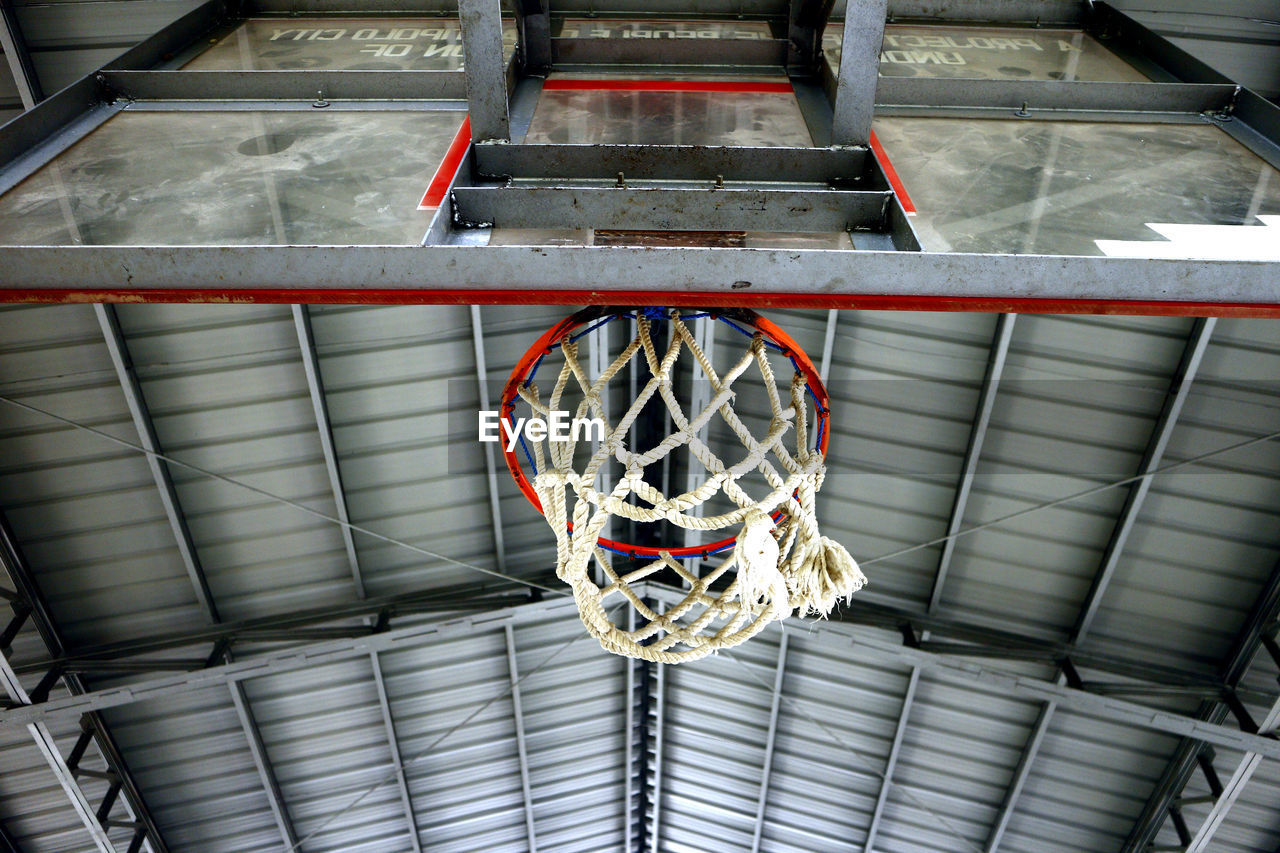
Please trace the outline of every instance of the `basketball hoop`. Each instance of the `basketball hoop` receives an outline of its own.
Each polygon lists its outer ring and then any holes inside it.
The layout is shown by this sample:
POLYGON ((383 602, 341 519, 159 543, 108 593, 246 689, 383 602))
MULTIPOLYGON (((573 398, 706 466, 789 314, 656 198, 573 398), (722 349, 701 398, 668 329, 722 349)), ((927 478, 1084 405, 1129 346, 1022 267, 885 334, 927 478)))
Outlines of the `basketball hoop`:
POLYGON ((814 505, 825 474, 824 459, 830 435, 828 395, 809 357, 783 330, 753 312, 741 309, 701 312, 660 308, 625 309, 593 307, 566 318, 541 337, 515 366, 505 387, 500 407, 505 461, 516 483, 557 534, 557 575, 571 587, 584 624, 608 652, 658 662, 679 664, 736 645, 794 611, 824 615, 863 586, 866 580, 844 547, 819 534, 814 505), (562 409, 567 391, 576 398, 575 419, 592 416, 604 422, 604 439, 577 470, 574 465, 579 438, 506 441, 519 433, 515 419, 517 401, 524 401, 535 415, 549 420, 562 409), (731 534, 707 545, 664 547, 635 545, 601 536, 611 517, 643 524, 663 523, 688 530, 731 534), (709 317, 734 329, 748 341, 744 354, 720 376, 684 321, 709 317), (578 355, 579 339, 614 322, 634 325, 634 336, 598 376, 589 376, 578 355), (757 440, 734 410, 734 385, 753 366, 758 370, 770 408, 767 435, 757 440), (683 447, 690 466, 701 465, 708 476, 694 489, 669 497, 644 479, 644 471, 683 447), (673 389, 673 370, 687 348, 711 387, 711 402, 700 412, 686 414, 673 389), (644 453, 629 447, 626 438, 647 404, 654 401, 664 404, 674 426, 673 432, 644 453), (648 370, 626 412, 614 424, 601 398, 610 382, 637 357, 640 371, 648 370), (675 573, 688 588, 682 601, 658 613, 632 586, 665 570, 675 573), (698 435, 718 413, 746 450, 742 460, 727 466, 698 435), (612 596, 623 596, 642 618, 632 631, 613 623, 604 605, 612 596), (535 378, 557 351, 564 357, 549 398, 544 401, 535 378), (769 355, 780 354, 794 369, 785 406, 769 355), (597 489, 598 478, 612 459, 624 472, 610 490, 597 489), (753 498, 738 481, 759 472, 768 494, 753 498), (717 494, 723 494, 735 508, 713 515, 698 515, 717 494), (655 324, 669 324, 669 342, 660 353, 654 341, 655 324), (611 554, 643 563, 620 575, 611 554), (705 573, 685 567, 682 557, 713 564, 705 573), (602 586, 590 577, 593 562, 605 579, 602 586), (809 431, 809 408, 814 410, 813 436, 809 431), (783 442, 793 432, 792 451, 783 442))

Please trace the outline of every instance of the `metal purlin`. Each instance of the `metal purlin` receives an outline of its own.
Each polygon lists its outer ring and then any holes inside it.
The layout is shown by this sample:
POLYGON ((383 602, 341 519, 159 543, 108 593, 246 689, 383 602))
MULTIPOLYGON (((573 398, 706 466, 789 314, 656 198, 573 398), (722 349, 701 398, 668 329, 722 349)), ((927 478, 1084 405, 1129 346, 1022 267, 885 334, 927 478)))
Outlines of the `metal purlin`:
MULTIPOLYGON (((216 626, 221 620, 182 510, 169 470, 154 454, 162 452, 146 402, 114 306, 98 304, 94 307, 123 394, 143 448, 150 451, 146 457, 183 563, 196 596, 209 621, 216 626)), ((246 737, 247 745, 259 774, 267 800, 286 848, 291 849, 297 845, 297 834, 282 794, 243 684, 237 682, 228 684, 236 714, 246 737)), ((234 660, 228 644, 215 647, 214 656, 230 663, 234 660)))
MULTIPOLYGON (((112 826, 124 826, 134 829, 127 853, 138 853, 148 846, 151 853, 167 853, 167 847, 100 714, 89 712, 80 716, 82 733, 70 755, 64 758, 46 724, 38 721, 29 724, 28 729, 93 840, 95 847, 104 853, 119 853, 107 835, 112 826), (78 783, 78 776, 90 774, 80 765, 90 744, 96 745, 108 769, 104 777, 109 784, 106 798, 95 809, 78 783), (127 820, 121 821, 110 816, 117 803, 126 812, 127 820)), ((48 607, 6 519, 0 514, 0 561, 16 587, 10 602, 15 616, 5 634, 16 634, 28 617, 32 620, 50 654, 60 657, 65 647, 48 607)), ((7 649, 0 656, 0 676, 10 700, 21 706, 45 700, 59 679, 73 696, 88 692, 79 676, 56 667, 45 673, 38 686, 28 694, 8 660, 7 649)))
MULTIPOLYGON (((1122 557, 1123 552, 1151 487, 1155 472, 1160 466, 1216 326, 1216 319, 1201 318, 1194 321, 1178 364, 1172 375, 1163 406, 1150 435, 1138 472, 1143 477, 1131 485, 1099 566, 1096 571, 1071 633, 1072 643, 1079 643, 1086 637, 1122 557)), ((994 853, 998 850, 1040 749, 1048 732, 1057 707, 1056 702, 1048 701, 1043 706, 1032 729, 985 846, 986 853, 994 853)), ((1069 670, 1061 667, 1057 678, 1059 684, 1070 683, 1069 670)))
MULTIPOLYGON (((292 310, 304 370, 316 420, 317 428, 338 518, 347 524, 340 527, 357 598, 363 601, 366 597, 366 589, 349 518, 349 513, 341 476, 312 324, 308 307, 303 305, 293 305, 292 310)), ((369 656, 384 729, 395 768, 398 791, 405 816, 412 850, 416 853, 422 852, 420 832, 403 765, 403 754, 398 738, 379 654, 373 650, 369 656)), ((365 617, 365 624, 373 627, 372 617, 365 617)))
MULTIPOLYGON (((969 498, 1011 343, 1016 314, 1002 314, 997 319, 984 376, 978 398, 974 419, 946 532, 948 536, 953 536, 962 527, 969 498)), ((912 667, 876 803, 864 843, 864 850, 869 853, 873 850, 892 786, 892 780, 909 723, 909 718, 920 679, 920 668, 912 667)), ((934 576, 934 582, 926 613, 933 614, 939 605, 957 540, 949 537, 943 544, 934 576)), ((922 634, 922 640, 928 637, 927 631, 922 634)))

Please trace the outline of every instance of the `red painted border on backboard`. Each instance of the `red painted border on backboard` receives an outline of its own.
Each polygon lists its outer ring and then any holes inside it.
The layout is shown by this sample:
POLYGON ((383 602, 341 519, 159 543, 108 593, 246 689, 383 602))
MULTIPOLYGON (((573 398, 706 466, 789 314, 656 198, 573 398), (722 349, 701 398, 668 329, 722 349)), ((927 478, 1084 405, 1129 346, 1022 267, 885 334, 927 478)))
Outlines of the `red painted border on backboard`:
POLYGON ((419 210, 437 208, 439 207, 460 166, 469 145, 471 133, 469 115, 465 115, 461 125, 436 171, 418 207, 419 210))
POLYGON ((869 140, 871 149, 882 167, 891 186, 907 214, 915 214, 917 211, 900 177, 874 131, 872 129, 869 140))
POLYGON ((672 80, 619 80, 597 79, 549 79, 543 85, 543 91, 629 91, 652 92, 720 92, 793 94, 794 90, 790 82, 736 81, 672 80))

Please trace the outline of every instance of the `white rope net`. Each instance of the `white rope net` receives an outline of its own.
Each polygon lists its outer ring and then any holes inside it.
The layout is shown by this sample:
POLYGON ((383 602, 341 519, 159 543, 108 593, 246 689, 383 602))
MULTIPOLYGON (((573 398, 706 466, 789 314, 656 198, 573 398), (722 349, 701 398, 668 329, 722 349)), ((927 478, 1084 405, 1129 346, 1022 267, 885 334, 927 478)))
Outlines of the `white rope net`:
POLYGON ((560 407, 568 389, 581 394, 575 418, 596 417, 605 423, 604 439, 581 471, 573 469, 577 440, 530 442, 535 472, 531 482, 557 540, 558 576, 570 585, 585 626, 607 651, 660 663, 681 663, 739 644, 794 611, 825 615, 867 581, 843 546, 820 535, 813 505, 826 473, 821 452, 809 445, 805 377, 796 370, 786 400, 780 393, 761 332, 756 331, 744 355, 720 376, 675 309, 668 315, 670 342, 660 354, 654 345, 651 319, 638 311, 635 336, 599 376, 590 377, 579 359, 577 342, 566 337, 560 346, 565 361, 548 399, 543 401, 536 383, 522 382, 518 393, 538 416, 549 419, 560 407), (704 572, 692 571, 668 552, 621 575, 615 570, 611 556, 596 543, 611 516, 644 523, 666 522, 688 530, 737 533, 733 547, 702 562, 720 561, 704 572), (644 479, 644 472, 681 447, 706 470, 706 479, 690 491, 668 497, 644 479), (733 410, 734 384, 753 366, 759 369, 771 410, 767 434, 757 440, 733 410), (712 389, 709 406, 689 417, 673 391, 673 369, 686 348, 698 362, 712 389), (642 453, 627 447, 626 436, 646 405, 655 397, 665 404, 675 428, 660 444, 642 453), (607 384, 637 356, 650 374, 617 424, 611 423, 601 396, 607 384), (665 570, 677 574, 688 588, 683 600, 659 613, 632 586, 665 570), (728 467, 699 437, 699 432, 718 413, 747 451, 741 460, 728 467), (605 610, 614 596, 624 598, 639 614, 632 631, 614 622, 605 610), (596 490, 597 476, 610 459, 616 459, 623 471, 611 491, 596 490), (751 471, 759 471, 770 491, 754 499, 737 481, 751 471), (720 492, 734 504, 731 511, 705 516, 694 514, 720 492), (593 564, 603 572, 604 586, 592 579, 593 564))

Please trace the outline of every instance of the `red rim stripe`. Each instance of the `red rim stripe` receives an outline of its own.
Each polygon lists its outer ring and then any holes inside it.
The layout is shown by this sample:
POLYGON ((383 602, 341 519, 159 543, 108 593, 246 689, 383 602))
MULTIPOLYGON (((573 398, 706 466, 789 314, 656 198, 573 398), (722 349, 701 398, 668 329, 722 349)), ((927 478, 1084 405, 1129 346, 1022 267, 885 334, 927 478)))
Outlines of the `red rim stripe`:
POLYGON ((964 297, 928 295, 799 293, 772 293, 747 296, 739 292, 540 289, 470 289, 312 288, 134 288, 130 289, 0 288, 0 303, 79 304, 102 303, 216 303, 239 304, 417 305, 432 304, 523 305, 658 304, 677 307, 819 308, 987 313, 1091 314, 1103 315, 1280 318, 1280 303, 1211 302, 1178 300, 1073 299, 985 296, 964 297))
POLYGON ((897 195, 906 213, 914 215, 917 211, 900 177, 887 153, 873 130, 870 134, 870 147, 883 169, 892 188, 897 195))
POLYGON ((418 207, 418 210, 438 208, 442 202, 459 168, 470 143, 471 127, 470 129, 469 115, 465 115, 460 127, 435 173, 418 207))
POLYGON ((630 91, 653 92, 726 92, 794 94, 790 82, 669 80, 617 80, 595 79, 550 79, 543 84, 543 91, 630 91))

